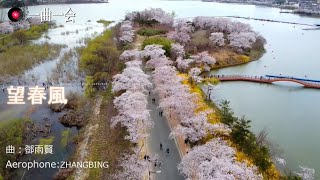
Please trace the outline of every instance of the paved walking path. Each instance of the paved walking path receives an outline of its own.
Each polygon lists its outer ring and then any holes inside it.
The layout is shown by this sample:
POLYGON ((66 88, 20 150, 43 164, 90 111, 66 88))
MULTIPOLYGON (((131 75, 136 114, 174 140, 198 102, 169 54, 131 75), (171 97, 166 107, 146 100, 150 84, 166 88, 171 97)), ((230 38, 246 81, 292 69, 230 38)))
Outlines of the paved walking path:
POLYGON ((159 103, 159 99, 157 95, 151 92, 148 98, 148 108, 150 111, 151 117, 154 122, 154 127, 149 130, 150 135, 147 139, 148 151, 149 154, 153 154, 155 153, 159 155, 159 160, 161 163, 161 168, 157 167, 152 169, 150 175, 151 179, 160 180, 181 180, 185 179, 178 173, 177 166, 179 162, 180 164, 181 159, 176 145, 174 139, 169 139, 169 135, 171 131, 167 120, 164 115, 160 117, 159 112, 163 110, 158 108, 159 103), (165 152, 168 147, 170 151, 169 155, 165 152), (163 150, 160 150, 160 142, 163 146, 163 150), (152 98, 156 98, 155 103, 152 102, 152 98), (160 173, 154 173, 160 170, 160 173))

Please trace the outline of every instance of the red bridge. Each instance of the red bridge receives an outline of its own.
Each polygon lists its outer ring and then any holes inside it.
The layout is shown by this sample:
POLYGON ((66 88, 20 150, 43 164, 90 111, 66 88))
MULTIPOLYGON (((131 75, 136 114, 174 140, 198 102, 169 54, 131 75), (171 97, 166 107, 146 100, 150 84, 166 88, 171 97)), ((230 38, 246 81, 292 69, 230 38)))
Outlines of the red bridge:
POLYGON ((220 80, 221 81, 245 81, 261 83, 266 83, 270 84, 274 82, 294 82, 302 85, 307 88, 311 88, 320 89, 320 81, 318 80, 314 80, 298 78, 285 76, 274 76, 270 75, 262 76, 254 76, 236 75, 215 75, 211 76, 214 77, 220 80))

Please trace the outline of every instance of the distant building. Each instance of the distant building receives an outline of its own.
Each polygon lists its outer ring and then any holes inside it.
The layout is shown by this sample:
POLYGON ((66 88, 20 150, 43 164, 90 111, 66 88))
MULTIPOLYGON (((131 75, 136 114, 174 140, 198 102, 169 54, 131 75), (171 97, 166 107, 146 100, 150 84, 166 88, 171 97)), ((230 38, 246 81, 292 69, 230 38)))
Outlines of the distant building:
POLYGON ((299 0, 287 0, 287 3, 292 5, 293 4, 299 4, 299 0))
POLYGON ((300 0, 299 3, 299 8, 301 9, 313 11, 320 11, 320 0, 300 0))

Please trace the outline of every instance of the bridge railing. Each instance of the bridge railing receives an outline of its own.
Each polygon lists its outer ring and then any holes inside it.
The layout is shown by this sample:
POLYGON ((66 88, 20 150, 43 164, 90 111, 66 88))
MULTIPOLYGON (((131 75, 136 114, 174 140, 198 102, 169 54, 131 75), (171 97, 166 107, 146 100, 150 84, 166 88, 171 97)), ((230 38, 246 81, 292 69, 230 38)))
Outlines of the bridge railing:
POLYGON ((273 78, 269 78, 265 76, 260 76, 244 75, 212 75, 209 77, 222 78, 239 78, 254 79, 258 79, 256 80, 263 79, 271 79, 273 78))
POLYGON ((317 85, 320 86, 320 81, 316 80, 310 80, 306 79, 298 78, 287 76, 275 76, 269 75, 263 76, 259 75, 255 76, 249 75, 210 75, 210 77, 221 78, 244 78, 249 79, 264 80, 281 79, 289 79, 302 82, 305 84, 313 85, 317 85))

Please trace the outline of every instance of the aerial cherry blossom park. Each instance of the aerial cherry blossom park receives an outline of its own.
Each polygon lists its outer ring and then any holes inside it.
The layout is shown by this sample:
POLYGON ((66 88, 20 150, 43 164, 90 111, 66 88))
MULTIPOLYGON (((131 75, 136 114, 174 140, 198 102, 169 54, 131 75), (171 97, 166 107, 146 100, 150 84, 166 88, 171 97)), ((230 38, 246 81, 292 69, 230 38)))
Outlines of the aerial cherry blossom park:
MULTIPOLYGON (((113 101, 119 114, 112 119, 114 125, 118 123, 127 128, 128 134, 125 138, 133 143, 138 144, 148 136, 143 129, 153 128, 154 121, 150 116, 147 103, 151 92, 159 96, 159 109, 163 110, 168 122, 175 125, 168 138, 184 139, 183 145, 177 147, 182 148, 187 147, 187 151, 183 154, 181 162, 177 165, 179 172, 187 179, 198 179, 202 180, 215 179, 278 179, 281 175, 274 165, 266 147, 262 145, 253 145, 248 141, 240 140, 250 138, 256 141, 256 137, 247 128, 248 124, 246 120, 232 117, 227 106, 223 106, 219 109, 207 99, 206 89, 218 82, 206 72, 223 65, 227 66, 252 61, 263 54, 264 38, 256 32, 247 24, 222 18, 208 17, 197 17, 192 20, 184 19, 174 19, 173 15, 160 9, 147 9, 143 11, 128 13, 124 21, 120 24, 119 39, 122 44, 128 45, 129 49, 124 51, 120 56, 120 60, 125 62, 125 67, 122 72, 112 77, 112 91, 119 94, 113 101), (258 153, 260 157, 251 157, 253 152, 258 153), (244 146, 252 146, 252 150, 244 147, 244 146)), ((144 171, 153 165, 154 159, 150 160, 136 157, 142 156, 137 145, 131 154, 126 154, 122 164, 123 170, 118 172, 115 176, 121 179, 131 178, 142 179, 145 175, 144 171)))
MULTIPOLYGON (((256 124, 261 117, 249 116, 252 120, 238 114, 252 115, 240 107, 246 106, 253 111, 264 115, 280 124, 280 120, 267 111, 265 89, 277 86, 273 83, 260 85, 256 82, 255 91, 253 87, 242 82, 220 83, 226 79, 247 72, 255 75, 255 80, 263 80, 262 74, 278 70, 275 64, 279 63, 270 51, 273 32, 269 33, 272 22, 252 21, 239 18, 219 16, 222 12, 212 13, 211 8, 220 9, 216 4, 203 4, 199 1, 174 2, 173 8, 150 8, 141 10, 141 1, 128 8, 123 9, 123 0, 113 3, 93 4, 100 16, 88 15, 77 23, 71 25, 55 23, 41 23, 39 19, 33 18, 16 23, 4 21, 0 23, 0 61, 2 69, 0 80, 3 86, 0 96, 0 120, 7 119, 5 123, 0 122, 0 145, 6 146, 10 143, 18 147, 27 144, 53 144, 55 155, 29 156, 25 154, 9 155, 0 152, 0 179, 108 179, 123 180, 127 179, 140 180, 144 179, 167 180, 301 180, 314 180, 315 170, 309 167, 308 162, 291 162, 299 158, 286 157, 276 151, 274 141, 269 141, 268 129, 261 130, 256 124), (46 89, 54 85, 65 86, 67 103, 53 105, 45 104, 37 106, 30 104, 23 106, 10 106, 5 103, 7 93, 4 86, 11 85, 41 85, 46 89), (5 161, 20 161, 37 160, 41 161, 102 162, 107 164, 108 168, 84 168, 74 167, 39 170, 35 168, 28 171, 22 168, 7 169, 5 161), (179 8, 188 7, 193 8, 198 2, 204 9, 208 5, 208 13, 184 13, 179 8), (112 17, 114 21, 95 18, 112 17), (227 97, 223 99, 228 92, 236 98, 227 97), (189 16, 209 13, 210 16, 189 16), (239 106, 233 106, 234 101, 241 102, 239 106), (272 66, 276 70, 270 71, 268 66, 272 66), (297 165, 299 169, 292 168, 292 164, 297 165), (251 96, 257 98, 251 103, 251 96), (248 93, 250 98, 241 95, 248 93), (268 65, 264 58, 267 54, 268 65), (11 58, 17 53, 16 59, 11 58), (265 28, 267 32, 260 30, 265 28)), ((282 94, 286 88, 291 99, 292 94, 302 90, 279 86, 277 90, 282 94)), ((174 1, 156 1, 160 4, 147 5, 143 7, 164 7, 174 1)), ((284 127, 268 123, 272 128, 269 134, 274 135, 272 130, 284 127)), ((72 5, 79 10, 84 10, 82 5, 72 5)), ((278 101, 282 96, 277 94, 274 98, 278 101)), ((283 140, 291 133, 283 133, 283 140)), ((294 26, 291 33, 295 33, 298 29, 294 26)), ((281 20, 282 24, 277 26, 289 26, 281 20)), ((297 27, 299 23, 288 23, 297 27)), ((303 147, 299 147, 296 151, 300 152, 303 147)))

